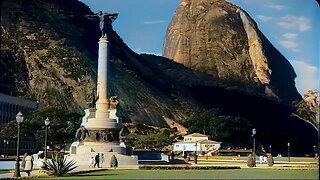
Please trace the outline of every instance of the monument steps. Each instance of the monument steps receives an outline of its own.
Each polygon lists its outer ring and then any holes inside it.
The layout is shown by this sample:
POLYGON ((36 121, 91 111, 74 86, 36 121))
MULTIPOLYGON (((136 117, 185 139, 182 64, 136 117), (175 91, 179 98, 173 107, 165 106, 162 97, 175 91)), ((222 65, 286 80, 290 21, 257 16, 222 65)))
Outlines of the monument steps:
MULTIPOLYGON (((110 167, 110 161, 112 156, 115 155, 118 161, 118 167, 121 168, 128 168, 130 169, 134 168, 135 169, 139 167, 138 164, 138 157, 136 156, 128 156, 119 154, 116 152, 100 152, 99 151, 100 156, 102 153, 104 154, 104 162, 102 163, 102 167, 110 167)), ((81 156, 77 155, 70 155, 69 158, 77 162, 76 163, 76 165, 79 167, 76 169, 82 169, 89 168, 89 166, 91 163, 91 157, 93 157, 94 158, 97 154, 98 152, 94 152, 90 153, 82 154, 81 156)))

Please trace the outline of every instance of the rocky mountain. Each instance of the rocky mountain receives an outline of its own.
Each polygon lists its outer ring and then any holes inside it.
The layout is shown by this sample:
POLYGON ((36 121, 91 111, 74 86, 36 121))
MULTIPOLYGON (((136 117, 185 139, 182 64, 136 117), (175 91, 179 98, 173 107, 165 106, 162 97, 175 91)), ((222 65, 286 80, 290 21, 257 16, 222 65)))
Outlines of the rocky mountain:
POLYGON ((95 55, 88 52, 93 51, 90 36, 91 29, 92 24, 84 18, 83 14, 87 14, 91 13, 89 8, 79 2, 75 7, 72 2, 31 0, 31 1, 6 0, 2 2, 1 13, 1 58, 0 65, 1 75, 0 79, 1 83, 0 88, 1 92, 8 94, 25 96, 34 100, 40 100, 40 106, 59 106, 71 109, 87 101, 87 96, 95 85, 94 82, 94 69, 93 67, 95 55))
MULTIPOLYGON (((199 69, 189 68, 184 65, 163 57, 145 54, 139 55, 130 49, 110 26, 108 32, 111 45, 111 56, 109 74, 109 95, 117 95, 119 99, 118 115, 126 122, 136 122, 163 127, 167 125, 164 120, 168 118, 183 125, 187 119, 194 118, 212 109, 218 109, 222 112, 219 116, 241 117, 249 120, 250 126, 257 129, 257 139, 264 144, 272 144, 273 149, 281 149, 288 141, 297 143, 292 147, 300 151, 311 150, 316 141, 317 133, 311 125, 290 115, 295 111, 293 106, 287 103, 294 99, 299 99, 299 95, 283 95, 272 89, 272 78, 278 78, 270 74, 270 84, 266 85, 252 79, 257 79, 253 66, 250 61, 240 58, 238 66, 246 66, 241 70, 235 69, 234 73, 218 78, 212 73, 199 69), (278 98, 266 95, 265 91, 268 87, 278 98), (230 75, 241 73, 236 79, 230 75)), ((1 29, 0 92, 40 101, 42 107, 59 107, 71 110, 78 110, 88 107, 89 97, 92 90, 96 86, 97 54, 100 32, 97 20, 86 19, 84 15, 93 14, 87 6, 78 0, 59 1, 55 0, 31 0, 27 1, 13 0, 4 0, 1 9, 1 29)), ((291 67, 287 61, 279 60, 278 69, 291 67)), ((285 84, 295 83, 279 75, 278 81, 285 84)), ((242 49, 236 50, 241 46, 231 46, 230 53, 237 52, 242 53, 242 49)), ((218 70, 223 74, 227 74, 231 68, 224 70, 222 65, 218 70)), ((246 129, 248 141, 249 143, 251 129, 246 129)), ((246 37, 239 36, 245 46, 246 37)), ((289 77, 294 77, 294 71, 287 73, 289 77)), ((234 29, 236 34, 245 34, 244 30, 238 32, 234 29)), ((273 47, 270 43, 263 48, 269 48, 273 47)), ((237 37, 233 37, 236 44, 237 37)), ((242 56, 250 54, 244 52, 242 56)), ((226 58, 230 56, 226 53, 226 58)))
POLYGON ((304 94, 303 98, 304 99, 300 101, 295 103, 297 110, 295 115, 301 119, 309 122, 314 125, 314 126, 317 130, 319 127, 317 119, 317 112, 319 112, 320 110, 319 96, 319 92, 310 90, 308 92, 304 94))
POLYGON ((163 55, 190 68, 212 75, 212 77, 227 84, 234 85, 241 89, 248 91, 267 94, 267 95, 288 103, 301 99, 300 95, 297 91, 294 82, 296 75, 291 65, 287 60, 268 40, 260 31, 255 21, 242 9, 234 5, 223 0, 182 0, 168 28, 165 40, 163 55))

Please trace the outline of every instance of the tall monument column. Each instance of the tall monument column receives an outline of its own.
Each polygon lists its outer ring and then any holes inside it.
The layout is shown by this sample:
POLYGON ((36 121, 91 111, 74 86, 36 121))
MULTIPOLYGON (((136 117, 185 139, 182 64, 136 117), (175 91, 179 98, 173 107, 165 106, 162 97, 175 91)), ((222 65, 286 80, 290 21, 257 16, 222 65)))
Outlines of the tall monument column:
MULTIPOLYGON (((97 93, 99 98, 97 102, 96 103, 97 115, 105 117, 105 113, 107 113, 109 100, 108 99, 108 71, 107 73, 108 68, 109 50, 109 42, 107 38, 108 37, 101 37, 99 41, 99 48, 98 63, 98 67, 97 86, 97 93)), ((98 116, 95 117, 99 118, 98 116)))
POLYGON ((111 100, 108 96, 108 70, 109 52, 109 48, 110 44, 108 40, 107 31, 108 28, 111 24, 116 18, 118 14, 101 13, 101 10, 98 14, 94 15, 100 17, 100 27, 102 35, 99 40, 98 68, 97 79, 97 90, 98 100, 95 107, 96 109, 94 113, 94 119, 93 116, 89 116, 87 123, 84 125, 86 129, 91 130, 101 130, 105 129, 112 130, 119 130, 122 128, 122 124, 118 122, 118 119, 113 118, 113 115, 116 110, 116 99, 111 100))
POLYGON ((77 162, 78 168, 88 169, 88 161, 99 153, 104 154, 105 160, 105 164, 109 164, 112 156, 116 155, 120 166, 133 168, 138 168, 138 159, 135 155, 133 158, 131 153, 132 148, 128 147, 123 143, 120 135, 122 127, 122 123, 116 115, 118 101, 116 96, 108 96, 108 74, 109 48, 110 44, 108 40, 107 32, 110 27, 113 20, 115 20, 118 14, 101 13, 101 11, 94 15, 87 15, 95 18, 99 17, 100 21, 100 27, 102 35, 99 41, 98 67, 97 78, 97 92, 98 100, 94 97, 94 93, 92 93, 92 101, 89 109, 85 109, 85 116, 83 117, 81 126, 77 131, 75 137, 76 141, 70 146, 70 157, 77 162))

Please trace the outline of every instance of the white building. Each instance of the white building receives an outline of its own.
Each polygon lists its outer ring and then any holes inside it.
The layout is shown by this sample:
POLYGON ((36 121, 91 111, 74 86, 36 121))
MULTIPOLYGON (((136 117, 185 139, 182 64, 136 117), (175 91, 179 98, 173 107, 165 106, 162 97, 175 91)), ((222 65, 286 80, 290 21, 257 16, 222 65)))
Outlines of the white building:
POLYGON ((221 142, 213 141, 208 139, 208 136, 203 134, 198 133, 194 133, 184 136, 184 139, 173 144, 173 151, 192 152, 196 151, 202 153, 200 152, 210 153, 219 149, 221 145, 221 142))

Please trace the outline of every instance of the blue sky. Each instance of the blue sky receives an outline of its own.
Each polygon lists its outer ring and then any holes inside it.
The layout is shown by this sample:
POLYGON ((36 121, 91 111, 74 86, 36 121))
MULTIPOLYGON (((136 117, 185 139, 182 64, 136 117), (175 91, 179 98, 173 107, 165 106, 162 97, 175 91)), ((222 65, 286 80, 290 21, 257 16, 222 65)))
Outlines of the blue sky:
MULTIPOLYGON (((296 80, 298 91, 302 94, 311 89, 319 89, 320 73, 320 9, 314 0, 227 0, 240 7, 249 13, 252 18, 257 22, 259 28, 272 43, 292 64, 298 76, 296 80)), ((119 12, 118 19, 114 22, 113 27, 128 45, 131 48, 138 53, 147 53, 161 55, 166 30, 174 14, 176 8, 179 4, 181 0, 80 0, 85 3, 95 12, 99 10, 106 12, 119 12)))

